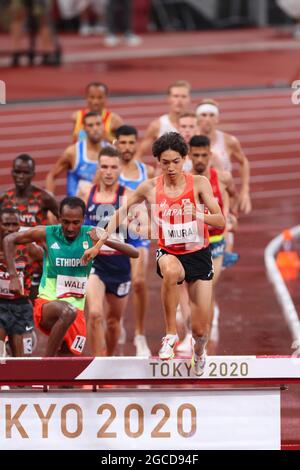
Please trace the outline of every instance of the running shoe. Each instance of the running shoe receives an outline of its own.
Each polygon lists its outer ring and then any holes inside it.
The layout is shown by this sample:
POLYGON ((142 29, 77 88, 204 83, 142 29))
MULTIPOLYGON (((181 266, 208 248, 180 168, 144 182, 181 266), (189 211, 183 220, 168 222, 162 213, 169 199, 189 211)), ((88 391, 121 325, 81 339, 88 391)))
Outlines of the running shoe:
POLYGON ((134 344, 136 348, 136 356, 141 357, 151 357, 151 352, 148 346, 146 338, 144 335, 135 335, 134 340, 134 344))
POLYGON ((183 353, 187 353, 191 354, 192 352, 192 335, 191 333, 187 333, 183 340, 180 342, 176 348, 176 352, 183 353))
POLYGON ((175 356, 174 350, 178 341, 178 336, 176 335, 169 334, 162 338, 162 346, 160 350, 159 351, 159 358, 163 360, 166 360, 171 359, 175 356))
POLYGON ((194 371, 195 375, 199 376, 203 375, 206 363, 207 354, 205 348, 203 352, 201 355, 196 354, 194 350, 193 354, 191 364, 194 371))
POLYGON ((223 259, 223 262, 222 267, 225 269, 230 267, 235 264, 236 264, 240 257, 238 253, 232 252, 227 252, 225 251, 223 259))

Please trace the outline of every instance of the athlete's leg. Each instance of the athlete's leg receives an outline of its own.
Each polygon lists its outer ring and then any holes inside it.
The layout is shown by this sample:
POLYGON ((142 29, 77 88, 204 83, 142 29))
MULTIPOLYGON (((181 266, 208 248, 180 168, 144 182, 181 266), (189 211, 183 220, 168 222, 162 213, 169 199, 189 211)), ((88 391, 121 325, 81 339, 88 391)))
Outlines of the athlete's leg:
POLYGON ((223 254, 215 258, 213 258, 214 276, 212 282, 212 287, 213 285, 212 292, 212 301, 211 308, 210 323, 210 327, 211 327, 213 319, 214 306, 215 302, 215 298, 216 288, 218 281, 219 281, 222 270, 223 259, 224 255, 223 254))
MULTIPOLYGON (((212 298, 212 280, 198 280, 193 282, 189 283, 189 293, 192 304, 192 315, 191 322, 192 332, 194 339, 199 338, 203 338, 203 342, 206 343, 208 338, 210 327, 210 317, 212 298)), ((203 344, 204 349, 205 344, 203 344)))
POLYGON ((10 30, 11 34, 12 44, 13 51, 20 51, 21 42, 23 34, 23 24, 25 17, 25 9, 20 0, 14 0, 11 2, 10 11, 11 17, 10 30))
POLYGON ((208 339, 210 327, 210 315, 212 299, 212 280, 204 281, 200 279, 189 284, 189 291, 192 304, 192 318, 191 320, 193 340, 194 340, 192 361, 193 369, 197 375, 202 375, 204 371, 206 360, 206 349, 205 349, 208 339))
POLYGON ((108 304, 106 336, 107 354, 108 356, 112 356, 114 353, 116 348, 120 333, 120 321, 123 314, 127 305, 128 299, 128 295, 121 297, 119 297, 114 294, 107 294, 106 297, 108 304))
POLYGON ((70 326, 74 321, 76 317, 76 308, 64 301, 52 301, 42 306, 42 317, 40 323, 40 327, 46 331, 50 332, 46 349, 45 356, 51 357, 56 355, 60 347, 66 332, 70 326))
POLYGON ((2 328, 0 328, 0 357, 4 357, 6 354, 5 340, 7 335, 5 330, 2 328))
POLYGON ((223 257, 225 256, 222 254, 212 259, 213 263, 214 270, 213 285, 212 300, 210 316, 210 329, 208 349, 211 355, 215 353, 216 345, 218 341, 219 334, 218 329, 218 323, 219 309, 216 303, 216 297, 215 299, 216 291, 216 287, 221 275, 222 271, 223 257))
POLYGON ((179 260, 174 255, 165 254, 159 258, 158 263, 163 279, 162 278, 161 297, 165 316, 166 334, 176 335, 176 310, 179 300, 179 292, 177 283, 183 281, 185 276, 185 272, 183 267, 179 260))
POLYGON ((104 310, 105 286, 98 276, 97 274, 90 274, 87 287, 86 303, 86 307, 88 315, 87 328, 87 336, 91 353, 93 356, 103 356, 105 351, 105 333, 104 310))
POLYGON ((135 259, 131 258, 131 275, 132 279, 133 299, 133 303, 135 315, 135 335, 144 335, 145 326, 144 324, 145 314, 147 309, 148 297, 147 287, 146 282, 146 278, 148 263, 148 249, 143 247, 139 247, 139 257, 135 259))
POLYGON ((14 357, 23 357, 24 355, 23 339, 23 335, 19 334, 18 334, 11 336, 10 344, 12 351, 13 358, 14 357))

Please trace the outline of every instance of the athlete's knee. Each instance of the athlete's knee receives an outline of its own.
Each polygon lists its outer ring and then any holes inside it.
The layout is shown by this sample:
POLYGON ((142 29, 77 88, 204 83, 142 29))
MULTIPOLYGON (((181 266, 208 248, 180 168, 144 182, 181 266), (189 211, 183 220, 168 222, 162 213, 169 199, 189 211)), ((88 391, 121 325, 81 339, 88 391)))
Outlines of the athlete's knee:
POLYGON ((172 284, 177 284, 177 283, 180 279, 180 275, 181 273, 179 268, 172 266, 165 266, 163 270, 163 279, 165 283, 172 284))
POLYGON ((97 327, 104 322, 104 313, 101 309, 91 308, 90 310, 89 308, 88 320, 90 323, 92 327, 97 327))
POLYGON ((107 323, 106 321, 107 326, 107 330, 109 331, 117 329, 120 327, 120 318, 119 318, 115 316, 108 316, 107 319, 107 323))
POLYGON ((132 287, 134 292, 137 293, 142 292, 146 287, 146 281, 144 277, 140 277, 132 280, 132 287))
POLYGON ((70 325, 75 321, 77 314, 77 312, 76 307, 75 307, 71 305, 67 305, 63 307, 60 317, 62 321, 66 324, 70 325))

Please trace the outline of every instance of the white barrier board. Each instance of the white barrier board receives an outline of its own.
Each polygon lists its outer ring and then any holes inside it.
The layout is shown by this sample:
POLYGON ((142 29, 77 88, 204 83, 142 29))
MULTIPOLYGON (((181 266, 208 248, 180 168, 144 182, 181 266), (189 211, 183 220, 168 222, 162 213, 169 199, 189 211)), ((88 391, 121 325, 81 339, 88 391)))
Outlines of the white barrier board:
POLYGON ((2 392, 0 404, 0 449, 93 449, 98 450, 169 449, 173 450, 232 449, 280 449, 280 391, 271 389, 247 390, 155 390, 129 389, 92 392, 71 390, 51 391, 47 394, 38 392, 2 392))

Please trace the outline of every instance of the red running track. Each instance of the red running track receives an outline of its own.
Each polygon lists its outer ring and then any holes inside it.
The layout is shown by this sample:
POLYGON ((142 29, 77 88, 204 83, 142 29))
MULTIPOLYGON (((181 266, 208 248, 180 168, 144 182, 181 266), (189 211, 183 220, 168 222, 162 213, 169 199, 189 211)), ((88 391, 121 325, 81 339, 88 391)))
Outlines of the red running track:
MULTIPOLYGON (((64 38, 66 65, 58 70, 42 68, 1 69, 0 78, 7 82, 9 100, 20 99, 78 96, 86 83, 96 78, 107 82, 114 93, 123 93, 123 97, 110 99, 110 108, 120 113, 127 123, 137 126, 141 137, 149 121, 167 110, 164 96, 143 96, 128 98, 129 93, 163 92, 172 79, 183 78, 190 80, 194 89, 255 86, 265 87, 278 82, 288 83, 298 77, 298 56, 299 42, 286 38, 278 38, 273 30, 215 32, 213 33, 150 35, 144 38, 144 46, 131 51, 124 48, 117 51, 108 51, 101 47, 98 38, 64 38)), ((299 121, 299 107, 291 104, 291 89, 253 91, 205 94, 217 99, 221 105, 221 128, 239 137, 251 165, 251 191, 253 202, 253 211, 249 216, 240 218, 240 226, 235 246, 242 257, 237 265, 224 273, 219 286, 217 296, 221 311, 220 322, 220 334, 216 354, 291 355, 291 337, 272 289, 266 278, 263 257, 264 249, 268 242, 283 229, 299 223, 300 168, 299 121)), ((45 175, 51 165, 69 143, 71 130, 70 117, 72 111, 83 103, 78 100, 69 101, 34 103, 6 106, 0 117, 1 160, 0 177, 0 191, 10 185, 10 167, 12 159, 20 152, 30 152, 38 161, 36 182, 43 187, 45 175)), ((157 352, 163 332, 163 321, 159 295, 160 282, 155 272, 153 255, 150 263, 148 283, 150 295, 149 310, 147 316, 147 333, 152 351, 157 352)), ((283 392, 283 441, 300 442, 300 427, 299 386, 293 385, 290 392, 283 392)), ((134 354, 133 340, 133 321, 130 305, 124 321, 128 333, 125 354, 134 354)), ((63 194, 65 181, 63 177, 59 182, 59 193, 63 194)), ((299 295, 294 285, 296 306, 300 304, 299 295)), ((194 105, 204 94, 194 94, 194 105)))

